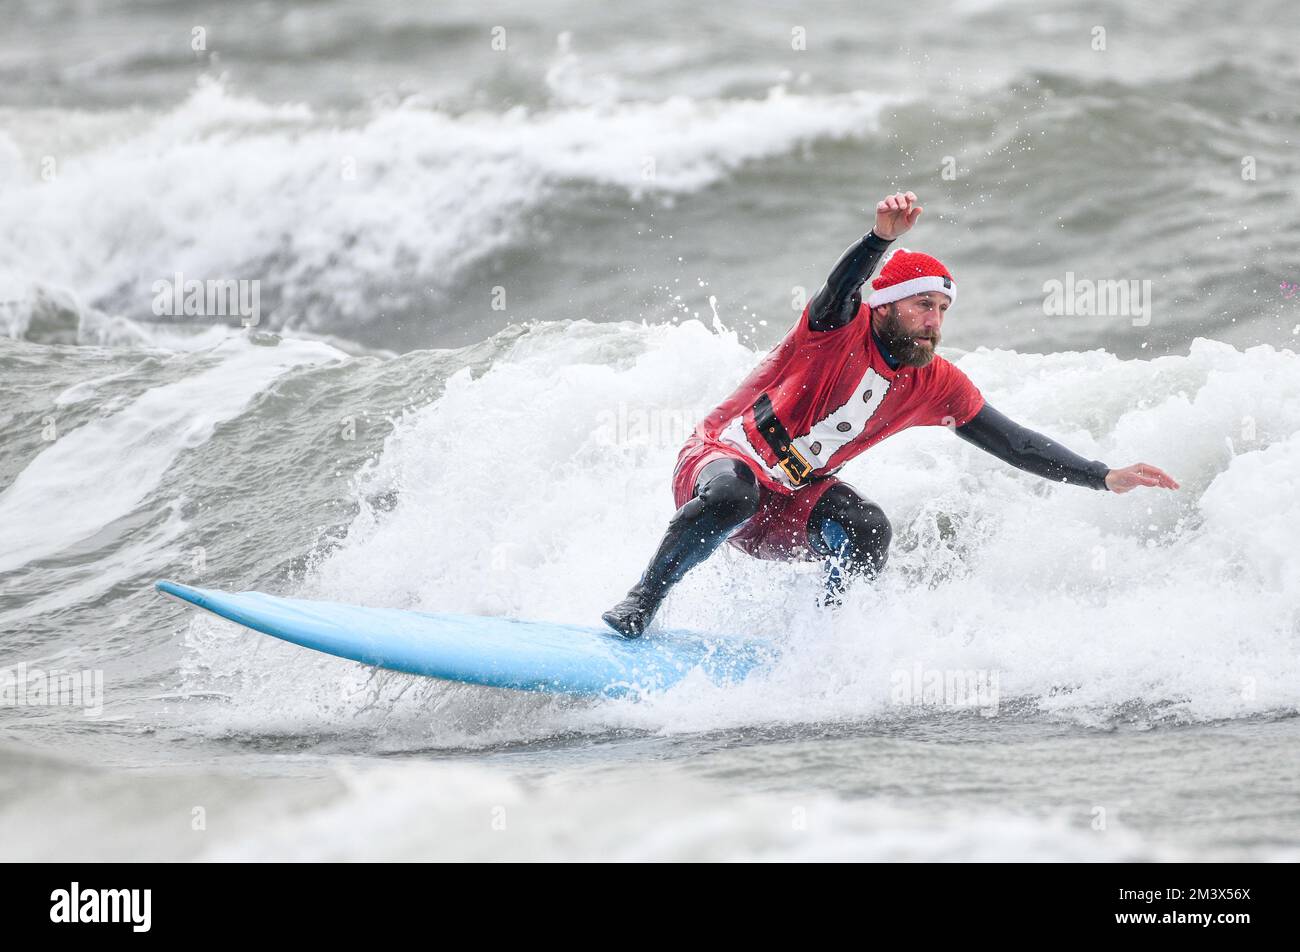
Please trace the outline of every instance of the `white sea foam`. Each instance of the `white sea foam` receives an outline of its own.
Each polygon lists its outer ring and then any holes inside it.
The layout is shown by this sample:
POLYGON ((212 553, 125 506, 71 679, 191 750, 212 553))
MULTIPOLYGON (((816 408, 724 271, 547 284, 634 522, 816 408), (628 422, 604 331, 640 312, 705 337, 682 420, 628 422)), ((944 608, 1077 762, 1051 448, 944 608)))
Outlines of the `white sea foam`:
POLYGON ((14 160, 0 163, 0 216, 26 225, 0 240, 1 283, 13 298, 32 283, 75 290, 82 300, 131 316, 149 316, 153 282, 180 272, 190 277, 262 279, 263 300, 276 299, 298 323, 310 325, 316 306, 363 321, 376 317, 371 289, 377 281, 390 289, 395 274, 416 274, 419 287, 448 287, 471 265, 516 239, 529 212, 565 183, 614 187, 635 195, 692 192, 708 186, 747 162, 790 152, 816 139, 862 135, 871 128, 884 97, 868 94, 805 96, 773 91, 764 99, 606 103, 530 111, 447 113, 410 104, 351 115, 316 114, 304 105, 273 106, 229 93, 218 83, 206 82, 173 111, 142 123, 136 114, 123 115, 116 134, 103 134, 103 116, 86 117, 101 134, 61 158, 56 178, 39 179, 40 164, 26 152, 47 147, 35 129, 12 129, 0 145, 14 160))
POLYGON ((291 816, 268 817, 216 842, 201 858, 221 861, 394 859, 662 861, 1136 861, 1164 857, 1131 831, 1117 828, 1102 835, 1071 825, 1064 816, 1035 817, 988 811, 919 812, 876 800, 846 800, 823 792, 792 795, 744 793, 684 778, 673 769, 640 768, 635 774, 567 773, 535 785, 480 767, 405 765, 339 773, 344 789, 327 802, 291 816))
MULTIPOLYGON (((1140 834, 1112 815, 1103 829, 1093 829, 1087 810, 1072 802, 1049 808, 920 806, 867 797, 843 797, 822 788, 747 790, 689 775, 675 762, 554 769, 540 775, 456 762, 426 763, 410 760, 355 766, 336 758, 324 772, 184 770, 99 773, 71 760, 41 759, 13 745, 0 752, 7 770, 19 766, 30 783, 17 790, 0 816, 0 854, 5 860, 398 861, 414 860, 613 861, 1138 861, 1205 858, 1217 851, 1181 849, 1140 834)), ((1254 847, 1251 858, 1293 859, 1292 851, 1254 847)))
MULTIPOLYGON (((786 657, 770 675, 724 690, 693 679, 649 702, 570 707, 521 700, 483 702, 482 717, 447 727, 420 717, 420 702, 386 709, 418 734, 461 745, 476 731, 492 738, 615 728, 684 732, 755 723, 802 723, 930 715, 893 704, 891 676, 916 669, 997 671, 1004 712, 1037 712, 1093 723, 1115 718, 1201 720, 1295 710, 1300 703, 1300 667, 1295 650, 1300 579, 1287 546, 1300 532, 1300 495, 1289 491, 1300 472, 1300 362, 1292 352, 1195 341, 1187 355, 1126 362, 1101 352, 1033 356, 981 349, 957 360, 994 405, 1084 454, 1120 466, 1142 460, 1163 467, 1183 484, 1180 491, 1138 490, 1123 496, 1050 483, 1010 468, 939 428, 908 431, 852 462, 840 475, 883 506, 896 527, 890 567, 879 585, 858 587, 836 616, 811 608, 820 580, 819 567, 755 561, 726 547, 682 582, 661 613, 663 624, 760 636, 785 644, 786 657)), ((668 485, 678 443, 611 442, 608 420, 619 405, 638 413, 709 405, 729 392, 759 356, 733 338, 691 322, 676 327, 578 324, 537 327, 478 377, 458 372, 435 403, 406 416, 358 487, 358 497, 396 491, 392 512, 361 511, 342 547, 320 565, 299 595, 365 604, 590 623, 636 579, 673 509, 668 485)), ((283 658, 285 674, 301 661, 283 658)))

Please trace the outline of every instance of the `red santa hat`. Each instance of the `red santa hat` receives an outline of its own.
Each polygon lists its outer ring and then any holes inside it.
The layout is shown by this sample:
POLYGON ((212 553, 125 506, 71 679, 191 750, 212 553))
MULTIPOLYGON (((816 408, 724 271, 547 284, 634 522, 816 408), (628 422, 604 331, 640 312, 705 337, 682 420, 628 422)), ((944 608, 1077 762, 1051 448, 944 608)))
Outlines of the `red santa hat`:
POLYGON ((868 306, 874 308, 914 295, 930 291, 938 291, 947 295, 955 305, 955 282, 947 269, 939 260, 926 254, 899 248, 889 257, 879 275, 871 282, 873 290, 867 300, 868 306))

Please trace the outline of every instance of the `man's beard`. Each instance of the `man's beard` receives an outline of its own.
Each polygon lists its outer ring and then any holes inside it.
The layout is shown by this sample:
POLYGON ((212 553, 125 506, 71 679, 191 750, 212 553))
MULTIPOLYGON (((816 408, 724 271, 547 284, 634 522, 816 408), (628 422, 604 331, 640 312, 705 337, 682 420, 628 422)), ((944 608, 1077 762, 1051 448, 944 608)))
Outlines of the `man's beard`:
POLYGON ((940 331, 921 332, 922 335, 930 335, 930 346, 917 342, 902 325, 898 317, 896 305, 891 303, 881 308, 883 317, 877 331, 889 354, 904 365, 918 368, 926 366, 933 358, 940 339, 940 331))

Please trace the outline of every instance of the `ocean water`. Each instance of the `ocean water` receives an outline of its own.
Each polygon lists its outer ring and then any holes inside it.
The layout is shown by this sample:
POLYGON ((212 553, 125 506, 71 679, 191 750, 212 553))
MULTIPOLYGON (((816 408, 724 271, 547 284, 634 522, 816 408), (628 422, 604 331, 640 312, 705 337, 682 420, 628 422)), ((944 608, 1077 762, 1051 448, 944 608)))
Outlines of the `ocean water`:
POLYGON ((0 671, 86 673, 102 704, 0 703, 0 859, 791 859, 1115 861, 1300 858, 1300 559, 1300 219, 1296 199, 1300 17, 1291 3, 1206 4, 923 3, 876 13, 857 5, 657 4, 656 12, 572 3, 227 5, 9 1, 0 50, 0 671), (686 578, 660 613, 668 625, 760 635, 785 646, 775 670, 725 689, 694 679, 642 701, 592 701, 519 694, 381 672, 279 643, 157 596, 154 579, 365 604, 591 623, 635 580, 673 508, 668 478, 685 435, 782 335, 882 194, 910 187, 927 210, 904 244, 940 255, 962 284, 941 347, 1004 413, 1112 466, 1149 461, 1176 476, 1181 490, 1104 494, 1035 480, 937 429, 903 432, 855 460, 840 475, 884 507, 896 529, 888 572, 832 614, 814 608, 818 567, 759 562, 725 549, 686 578), (158 281, 258 282, 258 321, 158 313, 158 281), (1050 310, 1049 285, 1135 281, 1133 307, 1050 310), (951 673, 978 673, 994 694, 963 704, 920 688, 951 673))

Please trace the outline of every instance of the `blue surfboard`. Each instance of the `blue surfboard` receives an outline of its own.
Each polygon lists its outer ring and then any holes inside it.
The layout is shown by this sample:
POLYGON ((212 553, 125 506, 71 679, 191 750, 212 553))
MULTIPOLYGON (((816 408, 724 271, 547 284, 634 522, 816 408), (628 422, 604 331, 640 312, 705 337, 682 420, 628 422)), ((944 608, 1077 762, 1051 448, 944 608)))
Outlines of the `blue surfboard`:
POLYGON ((776 651, 764 642, 678 631, 652 633, 631 642, 600 628, 484 616, 415 612, 272 596, 255 592, 233 593, 202 589, 163 580, 156 583, 157 590, 252 629, 301 646, 376 667, 447 680, 518 690, 604 697, 636 696, 670 687, 697 669, 715 684, 735 683, 775 662, 776 651))

